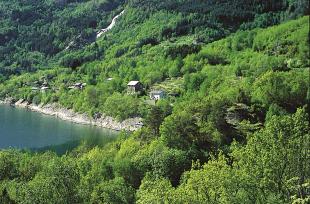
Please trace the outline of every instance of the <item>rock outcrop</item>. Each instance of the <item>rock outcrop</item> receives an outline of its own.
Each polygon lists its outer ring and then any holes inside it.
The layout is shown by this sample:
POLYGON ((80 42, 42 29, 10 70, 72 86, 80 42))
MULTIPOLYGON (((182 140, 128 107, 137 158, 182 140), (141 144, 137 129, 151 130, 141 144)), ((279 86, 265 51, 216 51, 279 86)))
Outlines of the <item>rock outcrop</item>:
POLYGON ((57 117, 63 120, 85 125, 92 125, 104 128, 112 129, 118 131, 122 130, 129 131, 135 131, 143 126, 142 119, 137 117, 124 120, 124 121, 120 122, 109 116, 102 114, 95 119, 91 117, 84 113, 77 113, 72 110, 61 107, 60 105, 55 103, 51 104, 44 105, 42 104, 38 105, 32 104, 26 101, 21 99, 16 102, 10 98, 0 101, 0 103, 9 104, 16 107, 26 108, 32 111, 38 112, 44 114, 57 117))

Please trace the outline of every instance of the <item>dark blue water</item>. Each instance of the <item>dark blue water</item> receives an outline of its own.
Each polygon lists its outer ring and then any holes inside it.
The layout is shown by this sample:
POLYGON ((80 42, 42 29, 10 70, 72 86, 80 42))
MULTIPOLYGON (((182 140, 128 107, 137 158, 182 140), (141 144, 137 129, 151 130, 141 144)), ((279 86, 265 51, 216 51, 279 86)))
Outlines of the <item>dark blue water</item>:
POLYGON ((115 139, 117 135, 117 132, 110 130, 89 126, 76 124, 58 119, 52 116, 49 116, 34 112, 21 108, 16 108, 6 105, 0 105, 0 149, 11 148, 38 150, 54 150, 59 153, 70 150, 82 143, 87 143, 95 145, 103 145, 115 139))

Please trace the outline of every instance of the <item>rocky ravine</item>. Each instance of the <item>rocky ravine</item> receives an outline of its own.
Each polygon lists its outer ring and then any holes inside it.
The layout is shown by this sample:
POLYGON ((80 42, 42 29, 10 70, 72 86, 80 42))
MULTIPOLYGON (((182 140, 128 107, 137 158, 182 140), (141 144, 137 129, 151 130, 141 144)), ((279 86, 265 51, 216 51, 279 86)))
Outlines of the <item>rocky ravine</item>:
POLYGON ((105 33, 110 30, 115 26, 116 22, 117 19, 124 14, 125 10, 122 11, 122 12, 113 18, 111 23, 107 28, 99 30, 97 33, 96 39, 97 37, 97 39, 99 38, 105 33))
POLYGON ((112 129, 118 131, 122 130, 129 131, 135 131, 139 129, 143 126, 142 118, 133 118, 127 119, 121 122, 116 121, 115 119, 109 116, 103 115, 98 119, 94 119, 85 114, 77 113, 72 110, 61 107, 60 105, 55 103, 53 104, 49 104, 45 105, 41 104, 40 105, 30 104, 26 101, 22 100, 15 102, 12 99, 8 98, 3 101, 0 101, 0 103, 7 104, 17 107, 26 108, 32 111, 38 112, 40 113, 57 117, 63 120, 85 125, 92 125, 104 128, 112 129))
MULTIPOLYGON (((124 14, 125 10, 122 11, 122 12, 114 17, 108 27, 101 29, 100 30, 96 32, 96 39, 100 38, 102 35, 112 29, 115 25, 118 18, 124 14)), ((65 49, 66 50, 70 49, 71 47, 75 45, 76 41, 75 43, 76 40, 77 39, 81 38, 81 34, 79 34, 75 39, 75 40, 72 40, 65 49)))

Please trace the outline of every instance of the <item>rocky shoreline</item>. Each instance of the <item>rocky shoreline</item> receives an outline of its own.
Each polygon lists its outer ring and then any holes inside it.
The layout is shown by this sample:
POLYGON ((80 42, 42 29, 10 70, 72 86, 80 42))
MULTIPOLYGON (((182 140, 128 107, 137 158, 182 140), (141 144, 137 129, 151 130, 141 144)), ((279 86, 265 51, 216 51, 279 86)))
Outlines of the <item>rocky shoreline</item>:
POLYGON ((15 101, 10 98, 6 98, 6 99, 2 101, 0 99, 0 104, 8 104, 15 107, 25 108, 35 112, 38 112, 47 115, 53 116, 63 120, 68 121, 79 124, 87 125, 91 125, 118 131, 124 130, 127 131, 135 131, 139 129, 143 126, 142 118, 133 118, 127 119, 121 122, 120 122, 109 116, 102 115, 96 119, 90 117, 86 114, 77 113, 72 110, 61 107, 60 105, 55 103, 51 104, 44 105, 42 104, 38 105, 32 104, 22 99, 15 102, 15 101))

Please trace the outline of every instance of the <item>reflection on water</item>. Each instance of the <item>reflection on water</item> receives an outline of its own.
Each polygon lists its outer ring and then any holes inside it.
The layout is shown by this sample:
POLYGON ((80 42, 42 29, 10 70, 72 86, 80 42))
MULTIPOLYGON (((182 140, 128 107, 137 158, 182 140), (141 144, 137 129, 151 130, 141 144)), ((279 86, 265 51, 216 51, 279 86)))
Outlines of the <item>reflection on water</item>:
POLYGON ((82 142, 91 145, 103 145, 115 139, 118 133, 115 131, 89 126, 80 125, 58 119, 54 117, 32 112, 25 109, 15 108, 5 105, 0 105, 0 149, 13 147, 13 148, 37 150, 41 151, 46 150, 53 150, 59 153, 64 153, 76 147, 82 142))
POLYGON ((63 144, 57 145, 52 145, 39 148, 33 148, 29 149, 32 151, 39 152, 49 151, 53 151, 60 155, 62 155, 66 153, 67 152, 69 152, 77 147, 81 145, 88 147, 93 147, 97 146, 102 147, 106 144, 107 144, 116 140, 117 136, 117 134, 112 134, 114 135, 106 135, 102 136, 102 135, 93 136, 91 135, 86 137, 79 140, 71 141, 63 144))

